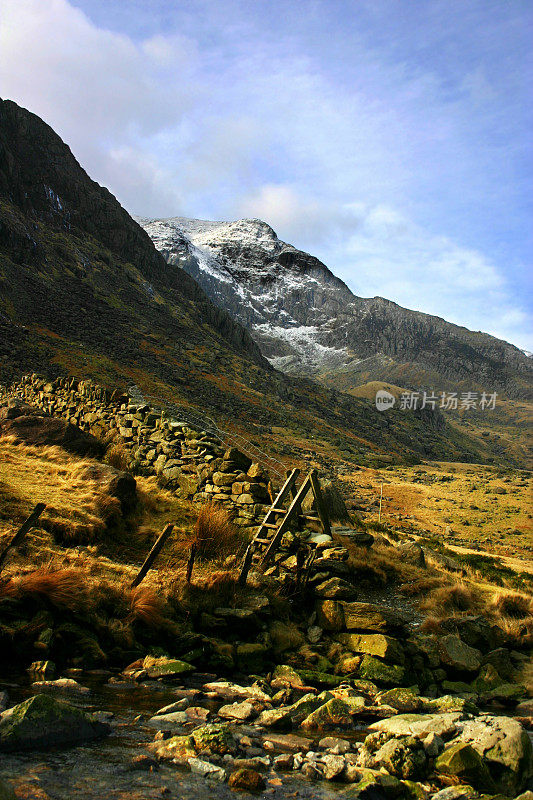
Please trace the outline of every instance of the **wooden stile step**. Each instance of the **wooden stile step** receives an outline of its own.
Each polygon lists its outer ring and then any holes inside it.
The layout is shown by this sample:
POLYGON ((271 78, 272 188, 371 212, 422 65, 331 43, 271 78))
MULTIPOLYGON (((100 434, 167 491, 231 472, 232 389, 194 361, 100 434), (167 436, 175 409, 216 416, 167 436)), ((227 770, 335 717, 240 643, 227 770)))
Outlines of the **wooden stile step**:
POLYGON ((244 586, 254 556, 260 556, 260 569, 265 570, 274 557, 276 551, 279 547, 284 535, 290 528, 293 521, 297 525, 303 520, 320 524, 324 533, 331 534, 328 516, 323 502, 321 489, 317 471, 313 470, 307 475, 299 489, 296 489, 296 481, 299 474, 299 469, 294 469, 287 474, 287 478, 280 491, 266 514, 264 519, 247 549, 240 572, 239 583, 244 586), (309 491, 313 493, 317 515, 309 514, 303 514, 301 509, 302 503, 309 491), (282 506, 283 501, 290 501, 287 509, 282 506), (268 535, 271 530, 272 536, 268 535))

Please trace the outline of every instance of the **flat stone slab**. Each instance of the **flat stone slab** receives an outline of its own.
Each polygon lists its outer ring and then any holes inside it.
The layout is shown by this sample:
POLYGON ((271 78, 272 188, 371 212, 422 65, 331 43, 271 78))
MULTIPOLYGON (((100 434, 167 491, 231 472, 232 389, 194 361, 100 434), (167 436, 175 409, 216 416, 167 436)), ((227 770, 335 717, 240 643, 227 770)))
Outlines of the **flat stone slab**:
POLYGON ((458 724, 464 716, 460 713, 444 713, 442 714, 401 714, 372 723, 369 727, 369 731, 384 731, 393 735, 406 735, 422 738, 432 732, 446 740, 458 732, 458 724))

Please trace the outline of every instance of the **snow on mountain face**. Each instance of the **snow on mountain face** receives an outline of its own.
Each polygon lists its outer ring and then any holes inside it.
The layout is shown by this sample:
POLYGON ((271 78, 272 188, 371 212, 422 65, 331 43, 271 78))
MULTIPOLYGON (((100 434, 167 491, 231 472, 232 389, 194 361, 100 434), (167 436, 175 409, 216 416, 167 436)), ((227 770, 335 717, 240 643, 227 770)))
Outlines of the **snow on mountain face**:
POLYGON ((331 340, 337 335, 331 328, 332 321, 355 300, 349 289, 318 260, 280 241, 271 227, 257 219, 229 222, 210 222, 177 217, 168 219, 143 219, 139 220, 169 264, 181 267, 194 277, 212 300, 223 307, 250 330, 264 353, 274 365, 288 371, 301 371, 309 375, 326 368, 337 368, 353 360, 349 349, 331 340))
POLYGON ((383 298, 359 298, 318 259, 281 241, 269 225, 257 219, 245 219, 233 222, 204 221, 176 217, 167 219, 138 219, 168 263, 186 271, 198 282, 210 299, 248 329, 264 354, 275 367, 292 374, 323 377, 335 386, 351 386, 371 380, 383 380, 416 388, 438 387, 453 390, 458 387, 503 390, 511 396, 529 397, 533 383, 533 360, 514 346, 483 333, 470 331, 437 317, 405 309, 383 298))

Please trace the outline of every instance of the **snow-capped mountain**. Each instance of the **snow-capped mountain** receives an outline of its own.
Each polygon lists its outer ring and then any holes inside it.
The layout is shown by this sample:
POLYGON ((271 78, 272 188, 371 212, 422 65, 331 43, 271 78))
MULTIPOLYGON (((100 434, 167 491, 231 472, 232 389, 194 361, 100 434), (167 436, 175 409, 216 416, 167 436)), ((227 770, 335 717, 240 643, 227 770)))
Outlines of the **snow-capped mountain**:
POLYGON ((318 259, 280 240, 269 225, 258 219, 245 219, 232 222, 204 221, 176 217, 167 219, 138 219, 169 264, 183 269, 196 279, 209 297, 248 329, 266 357, 278 368, 289 373, 319 377, 344 389, 372 380, 389 380, 404 386, 449 388, 456 385, 504 391, 513 396, 526 396, 533 383, 532 360, 514 346, 484 333, 470 331, 437 317, 405 309, 383 298, 359 298, 318 259))

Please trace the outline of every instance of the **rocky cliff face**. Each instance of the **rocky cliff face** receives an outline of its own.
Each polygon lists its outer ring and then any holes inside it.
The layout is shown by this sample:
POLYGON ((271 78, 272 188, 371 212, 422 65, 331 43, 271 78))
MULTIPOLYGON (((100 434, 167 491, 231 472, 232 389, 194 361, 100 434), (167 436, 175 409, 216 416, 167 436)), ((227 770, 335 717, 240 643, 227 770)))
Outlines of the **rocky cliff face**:
POLYGON ((289 373, 319 377, 343 387, 372 380, 386 380, 415 388, 433 387, 437 389, 464 388, 502 391, 514 397, 527 397, 533 385, 533 360, 513 345, 483 333, 473 332, 434 316, 408 310, 380 297, 366 299, 358 297, 319 260, 279 240, 272 228, 259 220, 243 220, 227 223, 172 218, 140 221, 169 264, 179 266, 194 277, 212 299, 248 328, 272 364, 289 373))

